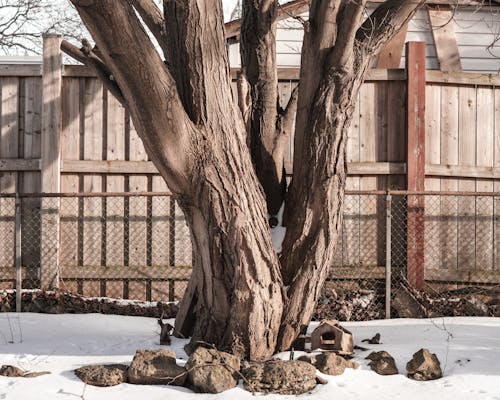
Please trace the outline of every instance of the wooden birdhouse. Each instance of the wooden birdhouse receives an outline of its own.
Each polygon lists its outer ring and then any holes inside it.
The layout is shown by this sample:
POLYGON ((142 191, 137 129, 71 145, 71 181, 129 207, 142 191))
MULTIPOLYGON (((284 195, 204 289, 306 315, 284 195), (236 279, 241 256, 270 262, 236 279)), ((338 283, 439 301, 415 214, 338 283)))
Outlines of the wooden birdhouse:
POLYGON ((353 337, 351 332, 340 326, 338 320, 324 320, 319 325, 312 333, 311 338, 311 350, 318 349, 332 351, 337 351, 341 353, 349 354, 353 354, 353 337))

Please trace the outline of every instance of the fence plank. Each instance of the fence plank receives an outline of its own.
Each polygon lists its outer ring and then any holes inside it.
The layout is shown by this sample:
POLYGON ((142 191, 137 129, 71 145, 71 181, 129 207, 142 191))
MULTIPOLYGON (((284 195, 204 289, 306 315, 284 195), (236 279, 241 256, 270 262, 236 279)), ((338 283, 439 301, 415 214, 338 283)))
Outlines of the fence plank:
MULTIPOLYGON (((440 164, 441 150, 441 86, 437 85, 428 85, 426 89, 426 160, 431 163, 440 164)), ((425 261, 426 269, 436 268, 440 268, 442 261, 439 245, 439 241, 443 227, 441 223, 441 204, 440 199, 433 196, 426 196, 425 199, 425 261)), ((425 180, 425 189, 429 191, 438 191, 442 188, 440 178, 428 177, 425 180)))
MULTIPOLYGON (((143 197, 133 197, 129 199, 129 266, 143 266, 147 265, 147 243, 148 231, 147 222, 147 199, 143 197)), ((130 127, 129 158, 133 161, 147 161, 147 156, 142 142, 131 122, 130 127)), ((144 192, 148 190, 148 176, 132 175, 129 178, 129 192, 144 192)))
MULTIPOLYGON (((18 108, 19 96, 19 78, 1 78, 1 118, 2 124, 0 138, 0 158, 18 158, 18 116, 19 112, 18 108)), ((14 199, 5 199, 0 199, 0 233, 2 237, 0 241, 0 266, 7 267, 14 267, 15 223, 15 216, 14 199)), ((0 192, 5 193, 15 193, 17 189, 17 172, 4 172, 0 174, 0 192)))
MULTIPOLYGON (((42 192, 54 193, 60 191, 60 145, 62 125, 62 57, 60 49, 61 36, 49 34, 44 36, 43 45, 43 57, 44 63, 43 74, 42 117, 41 168, 41 186, 42 192)), ((43 289, 59 286, 59 239, 60 235, 59 216, 59 199, 42 199, 41 246, 41 285, 43 289)))
MULTIPOLYGON (((458 87, 448 86, 443 86, 442 91, 441 128, 441 163, 458 164, 459 159, 458 154, 458 87)), ((440 235, 440 246, 442 257, 442 267, 446 269, 457 269, 458 253, 458 220, 457 216, 458 206, 457 198, 445 196, 441 200, 441 215, 443 228, 440 235)), ((441 178, 441 191, 458 191, 458 180, 449 178, 441 178)))
MULTIPOLYGON (((495 132, 494 117, 495 112, 494 108, 495 100, 493 89, 478 87, 477 91, 476 146, 476 165, 486 167, 494 167, 494 136, 490 133, 495 132)), ((475 253, 476 257, 475 261, 477 270, 489 270, 493 269, 493 241, 494 237, 493 224, 493 197, 476 197, 476 244, 475 253)), ((493 181, 478 179, 476 182, 476 190, 482 192, 489 192, 493 191, 493 181)))
MULTIPOLYGON (((84 109, 85 111, 84 118, 85 132, 84 130, 83 153, 84 159, 89 160, 102 160, 103 150, 103 86, 97 79, 91 78, 85 79, 84 109)), ((83 198, 83 266, 102 266, 102 200, 99 198, 83 198)), ((83 178, 83 190, 85 193, 102 192, 102 177, 99 175, 85 175, 83 178)), ((99 283, 95 282, 91 293, 97 293, 97 287, 99 283)))
MULTIPOLYGON (((24 108, 24 130, 23 151, 24 161, 36 163, 39 170, 41 161, 41 125, 42 103, 42 80, 39 76, 35 78, 24 78, 24 84, 25 92, 24 103, 20 106, 24 108)), ((40 211, 40 199, 22 199, 22 219, 21 226, 22 234, 25 239, 22 243, 21 251, 22 255, 22 265, 29 268, 33 278, 38 274, 37 268, 40 262, 40 232, 41 228, 40 211)), ((36 171, 23 171, 22 187, 20 188, 22 193, 37 193, 41 191, 41 177, 40 170, 36 171)))
MULTIPOLYGON (((77 78, 64 78, 62 93, 63 98, 62 111, 62 127, 61 150, 61 158, 71 160, 77 160, 80 155, 80 80, 77 78)), ((78 240, 79 230, 78 225, 79 207, 79 203, 78 199, 67 198, 61 201, 60 221, 61 237, 61 248, 60 252, 61 264, 72 266, 78 265, 78 245, 80 241, 78 240)), ((67 193, 75 193, 79 191, 79 176, 75 174, 63 174, 61 177, 61 191, 67 193)), ((66 271, 61 271, 63 279, 66 271)))
MULTIPOLYGON (((344 220, 342 234, 342 265, 348 267, 354 267, 359 265, 360 259, 360 219, 359 215, 360 205, 360 195, 346 196, 344 208, 344 220)), ((347 163, 359 162, 360 158, 360 97, 358 96, 356 103, 352 122, 349 130, 347 144, 347 163)), ((346 190, 360 190, 360 176, 348 176, 346 182, 346 190)))
MULTIPOLYGON (((106 199, 106 266, 114 266, 125 265, 124 260, 125 249, 124 246, 125 222, 124 215, 125 207, 124 198, 116 197, 106 199)), ((125 158, 125 111, 121 104, 112 96, 108 92, 107 97, 107 161, 122 160, 125 158)), ((125 177, 121 175, 108 175, 106 178, 106 191, 116 193, 125 191, 125 177)), ((118 292, 121 291, 117 288, 113 288, 118 292)))
MULTIPOLYGON (((474 150, 476 147, 476 91, 474 87, 459 87, 459 164, 468 165, 476 165, 476 155, 474 150)), ((475 267, 475 197, 465 197, 459 199, 458 212, 458 270, 473 270, 475 267)), ((458 191, 474 192, 476 188, 475 180, 471 179, 459 179, 458 191)))
MULTIPOLYGON (((169 265, 169 246, 170 212, 170 198, 165 196, 155 196, 152 200, 152 266, 162 266, 169 265)), ((152 190, 155 192, 167 192, 167 186, 164 180, 161 176, 154 176, 152 179, 152 190)))
MULTIPOLYGON (((377 151, 375 135, 371 134, 371 130, 377 121, 375 102, 377 101, 376 96, 376 83, 365 83, 360 90, 360 159, 364 161, 374 162, 377 161, 377 151)), ((375 243, 377 243, 377 206, 376 197, 372 196, 360 196, 360 265, 369 266, 377 265, 377 253, 375 243)), ((377 190, 377 177, 364 176, 360 178, 360 190, 377 190)))
MULTIPOLYGON (((493 268, 498 271, 500 270, 500 197, 494 197, 494 237, 493 241, 494 251, 494 262, 493 268)), ((495 133, 500 129, 500 88, 495 88, 494 93, 494 119, 495 133)), ((494 136, 494 163, 495 167, 500 168, 500 138, 498 134, 494 136)), ((494 184, 494 192, 500 192, 500 182, 498 179, 494 184)))

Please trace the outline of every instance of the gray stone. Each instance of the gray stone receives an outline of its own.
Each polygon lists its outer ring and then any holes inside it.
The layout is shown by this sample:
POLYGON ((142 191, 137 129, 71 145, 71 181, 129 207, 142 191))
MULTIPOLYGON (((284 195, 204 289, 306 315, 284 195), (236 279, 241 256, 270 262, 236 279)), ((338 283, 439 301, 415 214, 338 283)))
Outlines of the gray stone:
POLYGON ((380 375, 394 375, 399 373, 395 363, 394 358, 390 354, 385 351, 378 352, 373 352, 365 358, 372 361, 368 364, 373 371, 380 375))
POLYGON ((182 386, 187 378, 186 368, 176 365, 176 356, 173 351, 165 349, 159 349, 157 350, 137 350, 128 371, 128 379, 130 383, 137 384, 153 384, 176 385, 182 386))
POLYGON ((400 289, 396 293, 392 302, 392 307, 397 310, 398 316, 401 318, 421 318, 425 317, 425 311, 417 300, 406 290, 400 289))
POLYGON ((82 367, 74 371, 76 376, 87 384, 94 386, 105 387, 118 385, 127 381, 127 366, 119 364, 112 364, 108 365, 91 365, 82 367))
POLYGON ((240 359, 233 355, 213 349, 209 349, 202 347, 198 347, 191 355, 186 364, 186 368, 188 371, 188 385, 195 391, 201 393, 218 393, 232 388, 236 386, 238 382, 240 366, 240 359))
POLYGON ((413 358, 407 364, 406 368, 408 373, 408 377, 415 380, 421 381, 425 381, 438 379, 442 377, 442 371, 440 366, 440 362, 435 354, 431 353, 426 349, 421 349, 413 355, 413 358))
POLYGON ((309 392, 315 388, 316 384, 316 368, 311 364, 301 361, 293 361, 272 360, 262 363, 249 363, 242 368, 242 374, 244 377, 244 386, 246 390, 253 392, 267 393, 290 394, 296 395, 309 392))

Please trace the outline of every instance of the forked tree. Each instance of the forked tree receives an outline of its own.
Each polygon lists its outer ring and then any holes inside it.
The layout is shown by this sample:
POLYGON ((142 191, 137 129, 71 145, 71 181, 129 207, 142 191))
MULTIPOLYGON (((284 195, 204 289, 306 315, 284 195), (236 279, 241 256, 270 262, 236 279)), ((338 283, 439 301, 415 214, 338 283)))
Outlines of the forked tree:
POLYGON ((186 217, 194 249, 193 272, 176 321, 176 330, 195 342, 204 341, 254 360, 267 358, 277 351, 289 348, 303 326, 309 323, 332 260, 341 223, 346 175, 345 157, 347 133, 359 88, 378 51, 413 15, 424 0, 386 0, 369 14, 366 8, 367 0, 312 0, 304 35, 299 88, 285 109, 278 108, 277 77, 275 42, 279 6, 276 0, 244 0, 241 33, 242 72, 239 83, 239 101, 232 95, 221 0, 164 0, 163 12, 150 0, 71 0, 96 43, 95 48, 86 43, 81 50, 65 43, 64 50, 93 67, 106 86, 127 108, 149 155, 175 196, 186 217), (280 255, 274 250, 269 225, 269 216, 277 213, 285 199, 286 233, 280 255), (292 182, 287 189, 283 169, 283 151, 296 115, 292 182), (149 34, 155 36, 164 56, 159 54, 149 34))

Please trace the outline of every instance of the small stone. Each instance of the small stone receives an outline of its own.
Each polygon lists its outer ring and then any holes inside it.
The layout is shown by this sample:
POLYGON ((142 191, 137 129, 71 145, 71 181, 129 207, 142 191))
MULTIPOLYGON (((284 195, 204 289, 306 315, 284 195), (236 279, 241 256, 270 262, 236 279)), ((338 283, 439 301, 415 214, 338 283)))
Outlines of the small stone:
POLYGON ((285 394, 290 395, 296 395, 309 392, 315 388, 317 380, 316 373, 316 368, 311 364, 301 361, 270 360, 262 363, 249 363, 241 371, 244 378, 244 385, 245 389, 252 392, 285 394))
POLYGON ((105 387, 118 385, 127 381, 127 366, 119 364, 112 364, 108 365, 91 365, 82 367, 74 371, 76 376, 87 384, 94 386, 105 387))
POLYGON ((413 358, 407 364, 406 368, 408 373, 408 377, 415 380, 420 381, 425 381, 438 379, 442 377, 442 372, 439 361, 436 355, 432 353, 426 349, 421 349, 413 355, 413 358))
POLYGON ((128 379, 131 384, 154 384, 175 385, 182 386, 186 379, 186 369, 176 364, 176 356, 173 351, 166 349, 160 349, 156 350, 137 350, 128 371, 128 379))
POLYGON ((237 357, 228 353, 219 351, 215 349, 208 349, 200 346, 190 356, 186 364, 186 369, 189 371, 188 376, 188 382, 194 391, 201 393, 211 393, 216 394, 232 388, 236 386, 238 382, 240 366, 240 359, 237 357))
POLYGON ((368 364, 373 371, 380 375, 394 375, 399 373, 395 363, 394 358, 390 354, 385 351, 378 352, 373 352, 365 358, 372 361, 368 364))
POLYGON ((358 364, 353 361, 344 359, 344 358, 334 353, 324 353, 316 356, 314 366, 323 373, 335 376, 343 374, 346 368, 356 368, 358 364))
POLYGON ((365 339, 361 341, 364 342, 368 342, 370 344, 380 344, 380 337, 381 337, 380 333, 376 333, 371 339, 365 339))
POLYGON ((319 376, 316 376, 316 383, 319 384, 323 385, 328 384, 328 380, 325 379, 319 376))

